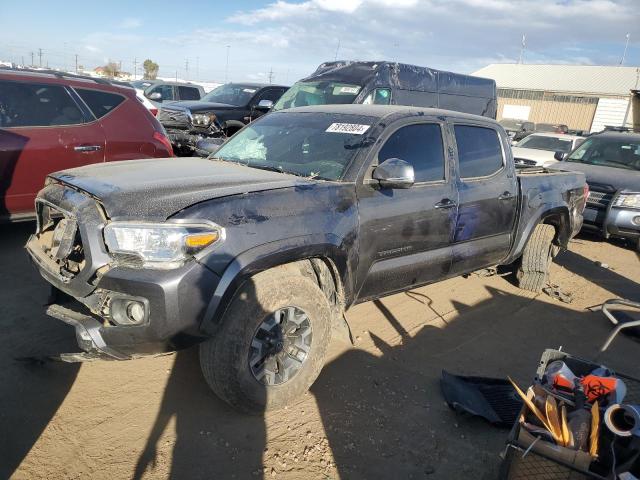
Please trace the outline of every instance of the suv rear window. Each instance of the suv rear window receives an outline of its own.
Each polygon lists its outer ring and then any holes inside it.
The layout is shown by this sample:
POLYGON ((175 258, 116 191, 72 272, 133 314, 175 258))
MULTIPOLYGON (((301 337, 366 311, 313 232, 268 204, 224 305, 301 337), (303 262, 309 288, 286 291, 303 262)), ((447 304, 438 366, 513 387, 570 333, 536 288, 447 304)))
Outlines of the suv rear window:
POLYGON ((95 90, 83 89, 76 88, 75 90, 78 94, 91 110, 96 118, 100 118, 104 116, 121 104, 126 99, 122 95, 95 90))
POLYGON ((503 165, 503 155, 499 139, 496 131, 489 128, 461 125, 456 125, 454 128, 458 152, 459 168, 461 178, 468 178, 483 177, 491 175, 495 173, 501 169, 503 165))
POLYGON ((13 127, 52 126, 80 124, 84 122, 83 114, 76 103, 62 86, 54 85, 0 81, 0 127, 9 128, 13 127))

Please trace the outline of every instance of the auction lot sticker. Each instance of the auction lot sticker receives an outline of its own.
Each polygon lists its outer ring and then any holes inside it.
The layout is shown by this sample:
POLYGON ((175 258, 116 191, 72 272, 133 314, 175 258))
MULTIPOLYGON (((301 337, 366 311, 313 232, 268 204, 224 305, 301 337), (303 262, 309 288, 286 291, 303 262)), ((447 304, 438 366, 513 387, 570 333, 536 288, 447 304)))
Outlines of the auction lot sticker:
POLYGON ((326 130, 326 132, 339 133, 346 133, 350 134, 361 135, 365 133, 371 125, 354 124, 342 123, 332 123, 326 130))

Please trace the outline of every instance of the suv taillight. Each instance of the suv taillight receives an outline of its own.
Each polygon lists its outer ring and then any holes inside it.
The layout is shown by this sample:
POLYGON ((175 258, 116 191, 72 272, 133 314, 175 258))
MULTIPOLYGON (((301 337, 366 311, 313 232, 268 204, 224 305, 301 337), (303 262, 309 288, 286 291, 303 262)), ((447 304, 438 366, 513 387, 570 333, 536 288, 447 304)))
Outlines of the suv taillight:
POLYGON ((153 138, 162 144, 168 150, 169 154, 169 156, 174 156, 172 147, 171 143, 167 137, 163 134, 161 132, 155 131, 153 135, 153 138))

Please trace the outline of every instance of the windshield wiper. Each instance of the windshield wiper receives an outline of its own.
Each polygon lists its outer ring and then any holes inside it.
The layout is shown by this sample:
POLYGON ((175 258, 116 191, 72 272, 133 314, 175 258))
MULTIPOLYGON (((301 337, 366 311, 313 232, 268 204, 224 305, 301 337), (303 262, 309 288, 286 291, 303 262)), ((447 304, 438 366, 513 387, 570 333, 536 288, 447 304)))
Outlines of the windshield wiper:
POLYGON ((281 173, 288 173, 290 172, 285 172, 282 168, 270 165, 266 165, 246 163, 245 165, 249 167, 259 169, 276 172, 281 173))

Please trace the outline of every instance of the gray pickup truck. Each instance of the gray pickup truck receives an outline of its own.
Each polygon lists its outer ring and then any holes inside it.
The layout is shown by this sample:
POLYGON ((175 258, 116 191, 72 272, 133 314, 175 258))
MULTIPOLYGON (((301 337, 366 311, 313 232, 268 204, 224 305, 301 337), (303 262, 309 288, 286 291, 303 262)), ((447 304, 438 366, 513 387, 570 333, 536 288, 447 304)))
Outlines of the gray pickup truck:
POLYGON ((37 199, 38 229, 25 246, 43 277, 72 301, 51 304, 48 314, 75 326, 81 354, 67 354, 66 360, 80 360, 95 356, 124 359, 171 350, 199 343, 201 364, 207 382, 220 397, 241 410, 255 412, 283 406, 307 390, 320 372, 333 327, 343 326, 343 312, 354 304, 495 265, 512 265, 521 288, 540 290, 546 282, 550 260, 580 230, 585 202, 585 179, 583 173, 549 172, 541 168, 516 171, 506 133, 497 122, 483 117, 441 110, 397 106, 329 105, 289 109, 269 114, 239 131, 208 159, 191 158, 119 162, 82 167, 52 174, 37 199))

